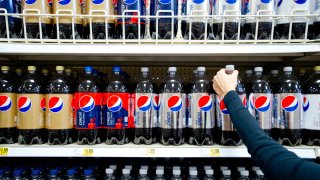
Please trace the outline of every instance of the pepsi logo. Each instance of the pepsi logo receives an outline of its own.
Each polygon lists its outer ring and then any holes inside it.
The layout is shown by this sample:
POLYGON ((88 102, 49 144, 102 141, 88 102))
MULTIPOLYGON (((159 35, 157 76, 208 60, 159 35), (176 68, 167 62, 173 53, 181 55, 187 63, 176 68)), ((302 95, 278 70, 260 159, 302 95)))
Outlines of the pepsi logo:
POLYGON ((76 106, 75 98, 73 97, 70 105, 73 112, 75 109, 75 104, 76 106))
POLYGON ((115 112, 120 111, 122 107, 122 100, 119 96, 113 95, 114 96, 110 96, 107 101, 107 106, 110 111, 115 112))
POLYGON ((250 109, 254 110, 252 109, 256 108, 254 106, 254 96, 251 94, 250 93, 249 100, 249 105, 250 109))
POLYGON ((49 100, 49 110, 54 113, 60 112, 62 109, 64 105, 63 100, 61 98, 54 96, 55 97, 51 97, 49 100))
POLYGON ((32 105, 32 104, 31 100, 27 97, 25 96, 21 96, 18 100, 18 110, 23 113, 28 112, 30 109, 32 105))
POLYGON ((169 109, 172 111, 176 112, 181 110, 182 106, 182 101, 180 96, 172 96, 168 99, 168 103, 167 104, 169 109))
POLYGON ((52 4, 53 0, 47 0, 48 3, 51 8, 52 6, 52 4))
POLYGON ((270 108, 270 99, 266 96, 260 96, 256 98, 254 102, 254 105, 257 111, 258 110, 260 112, 265 112, 269 110, 270 108))
POLYGON ((234 4, 238 1, 236 0, 227 0, 225 1, 229 4, 234 4))
POLYGON ((295 3, 300 4, 305 4, 307 0, 294 0, 295 3))
POLYGON ((201 110, 206 112, 211 110, 213 106, 212 98, 210 96, 206 95, 201 97, 200 97, 198 101, 198 106, 201 110))
POLYGON ((92 0, 92 3, 95 4, 99 5, 100 4, 104 2, 104 0, 92 0))
POLYGON ((2 95, 0 97, 0 112, 4 112, 10 109, 12 105, 12 101, 8 96, 2 95))
POLYGON ((261 2, 267 4, 271 2, 273 0, 261 0, 261 2))
POLYGON ((204 2, 204 0, 191 0, 196 4, 200 4, 204 2))
POLYGON ((89 112, 94 108, 95 104, 94 100, 91 96, 87 95, 85 95, 81 97, 79 101, 79 106, 81 110, 85 112, 89 112))
POLYGON ((34 3, 38 0, 25 0, 25 3, 29 5, 35 4, 34 3))
POLYGON ((309 101, 305 96, 303 99, 303 108, 304 112, 308 110, 309 108, 309 101))
POLYGON ((293 111, 297 110, 298 106, 299 106, 298 101, 298 99, 294 96, 291 95, 284 97, 281 102, 281 105, 284 110, 288 112, 293 112, 293 111))
POLYGON ((68 5, 69 4, 71 0, 58 0, 59 4, 62 5, 68 5))
POLYGON ((127 5, 131 5, 137 2, 137 0, 123 0, 123 2, 127 5))
POLYGON ((167 4, 171 3, 171 0, 158 0, 160 4, 167 4))
POLYGON ((220 111, 224 114, 229 114, 229 111, 227 109, 225 104, 223 100, 222 99, 219 103, 220 111))
POLYGON ((41 110, 45 112, 46 110, 46 99, 44 96, 41 100, 40 104, 41 110))
POLYGON ((150 110, 151 108, 152 103, 151 102, 151 98, 147 96, 141 96, 137 101, 137 106, 140 110, 144 112, 150 110))
POLYGON ((160 99, 158 95, 156 95, 155 97, 154 95, 153 102, 153 106, 156 111, 159 111, 160 109, 160 99))

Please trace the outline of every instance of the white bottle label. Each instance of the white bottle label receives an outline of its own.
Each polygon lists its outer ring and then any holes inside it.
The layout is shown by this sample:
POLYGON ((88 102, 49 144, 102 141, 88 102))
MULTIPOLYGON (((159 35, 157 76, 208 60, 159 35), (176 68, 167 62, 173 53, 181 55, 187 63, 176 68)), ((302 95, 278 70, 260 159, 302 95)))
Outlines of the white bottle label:
POLYGON ((307 94, 309 95, 305 95, 303 99, 303 111, 304 109, 303 118, 303 126, 302 128, 310 130, 320 130, 320 94, 307 94))

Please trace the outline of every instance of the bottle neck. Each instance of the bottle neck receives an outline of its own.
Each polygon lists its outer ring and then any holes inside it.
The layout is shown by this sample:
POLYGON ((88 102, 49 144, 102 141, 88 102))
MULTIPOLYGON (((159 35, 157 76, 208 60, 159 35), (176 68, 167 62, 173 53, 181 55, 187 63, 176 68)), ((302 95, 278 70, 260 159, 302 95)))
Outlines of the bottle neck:
POLYGON ((198 71, 198 78, 202 78, 202 80, 205 75, 205 72, 200 71, 199 73, 198 71))
POLYGON ((35 71, 33 70, 28 72, 30 73, 28 74, 35 74, 35 71))
POLYGON ((1 72, 4 74, 8 74, 8 71, 5 70, 1 72))
POLYGON ((285 70, 284 75, 288 76, 286 75, 291 75, 292 73, 292 71, 286 71, 285 70))
POLYGON ((56 72, 58 73, 56 74, 62 75, 63 73, 64 72, 60 70, 56 72))
POLYGON ((142 76, 143 78, 147 78, 148 76, 148 72, 142 72, 142 76))
POLYGON ((169 72, 169 77, 174 77, 176 74, 176 72, 169 72))
POLYGON ((262 76, 262 72, 255 72, 255 76, 262 76))

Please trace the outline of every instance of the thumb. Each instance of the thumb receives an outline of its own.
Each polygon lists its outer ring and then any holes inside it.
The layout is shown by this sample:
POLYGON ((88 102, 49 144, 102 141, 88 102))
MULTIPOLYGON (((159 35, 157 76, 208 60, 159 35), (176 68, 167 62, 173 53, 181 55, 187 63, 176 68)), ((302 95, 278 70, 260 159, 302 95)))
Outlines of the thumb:
POLYGON ((232 74, 232 76, 236 77, 237 79, 239 72, 238 70, 234 70, 232 74))

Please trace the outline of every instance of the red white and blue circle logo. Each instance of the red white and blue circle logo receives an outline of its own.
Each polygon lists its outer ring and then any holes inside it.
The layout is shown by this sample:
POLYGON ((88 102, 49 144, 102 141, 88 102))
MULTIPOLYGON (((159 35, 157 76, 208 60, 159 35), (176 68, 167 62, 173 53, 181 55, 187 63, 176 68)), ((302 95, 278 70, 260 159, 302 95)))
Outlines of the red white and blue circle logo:
POLYGON ((107 101, 107 106, 109 110, 113 112, 117 112, 121 110, 122 106, 123 102, 122 104, 122 100, 119 96, 113 95, 109 97, 107 101))
POLYGON ((198 101, 198 106, 201 110, 206 112, 211 110, 213 106, 212 98, 208 95, 207 95, 200 97, 198 101))
POLYGON ((254 102, 255 109, 259 111, 260 112, 265 112, 269 110, 270 108, 270 99, 266 96, 260 96, 256 98, 254 102))
POLYGON ((48 3, 50 7, 52 7, 53 1, 54 0, 47 0, 48 3))
POLYGON ((127 5, 131 5, 137 2, 137 0, 123 0, 123 2, 127 5))
POLYGON ((236 0, 227 0, 225 1, 229 4, 234 4, 238 1, 236 0))
POLYGON ((260 0, 261 2, 267 4, 271 2, 273 0, 260 0))
POLYGON ((181 110, 182 106, 182 101, 180 96, 171 96, 168 100, 168 108, 172 111, 176 112, 181 110))
POLYGON ((10 109, 12 105, 12 101, 8 96, 2 95, 0 97, 0 112, 4 112, 10 109))
POLYGON ((38 0, 25 0, 25 3, 29 5, 35 4, 34 3, 38 0))
POLYGON ((104 2, 104 0, 92 0, 92 4, 93 3, 98 5, 104 2))
POLYGON ((191 0, 196 4, 200 4, 204 2, 204 0, 191 0))
POLYGON ((32 105, 32 104, 31 100, 27 97, 25 96, 21 96, 18 100, 18 110, 23 113, 28 112, 30 109, 32 105))
POLYGON ((95 105, 95 101, 94 100, 91 96, 87 95, 85 95, 81 97, 79 102, 79 106, 81 110, 85 112, 89 112, 93 109, 95 105))
POLYGON ((63 100, 61 98, 54 96, 55 97, 51 97, 49 100, 49 110, 54 113, 60 112, 62 109, 64 105, 63 100))
POLYGON ((70 105, 73 112, 75 110, 76 102, 75 97, 73 97, 70 105))
POLYGON ((223 114, 227 114, 228 116, 229 112, 227 109, 225 104, 223 100, 221 100, 219 104, 220 110, 223 114))
POLYGON ((294 0, 295 3, 300 4, 305 4, 307 0, 294 0))
POLYGON ((247 107, 247 100, 245 96, 244 97, 242 101, 244 107, 247 107))
POLYGON ((310 105, 309 101, 305 96, 303 99, 303 108, 304 112, 308 110, 310 105))
POLYGON ((152 106, 151 98, 147 96, 141 96, 137 101, 137 106, 140 110, 141 111, 145 112, 146 111, 150 110, 152 106))
POLYGON ((62 5, 68 5, 69 4, 71 0, 58 0, 59 4, 62 5))
POLYGON ((167 4, 171 3, 171 0, 158 0, 160 4, 167 4))
POLYGON ((250 109, 254 110, 253 109, 255 108, 254 103, 254 97, 251 93, 249 96, 249 105, 250 109))
POLYGON ((291 95, 287 96, 283 98, 281 103, 282 107, 285 111, 290 112, 296 111, 299 105, 298 103, 298 99, 294 96, 291 95))
POLYGON ((160 109, 160 99, 158 95, 155 95, 153 99, 153 106, 156 111, 159 111, 160 109))
POLYGON ((40 104, 41 108, 41 110, 45 112, 46 110, 46 99, 44 96, 41 100, 40 104))

